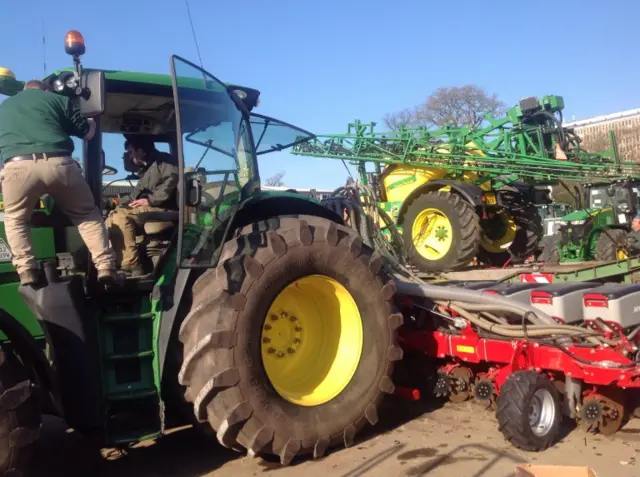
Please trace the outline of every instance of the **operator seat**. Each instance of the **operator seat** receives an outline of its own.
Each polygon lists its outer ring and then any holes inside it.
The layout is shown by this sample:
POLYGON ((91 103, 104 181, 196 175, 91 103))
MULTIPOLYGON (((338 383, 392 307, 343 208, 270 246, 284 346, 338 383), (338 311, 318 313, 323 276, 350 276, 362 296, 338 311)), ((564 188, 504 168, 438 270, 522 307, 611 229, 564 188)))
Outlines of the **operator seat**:
MULTIPOLYGON (((136 238, 139 245, 143 245, 147 256, 155 267, 159 260, 170 247, 176 226, 179 220, 179 212, 174 210, 168 210, 164 211, 140 213, 136 220, 141 227, 143 235, 136 238)), ((191 172, 194 168, 185 168, 185 172, 191 172)))
POLYGON ((148 236, 157 235, 174 228, 175 224, 179 219, 179 211, 167 211, 157 212, 147 212, 139 215, 139 219, 143 226, 144 234, 148 236))
MULTIPOLYGON (((157 235, 174 228, 179 218, 179 212, 168 210, 163 212, 151 212, 140 214, 139 219, 143 226, 144 234, 147 236, 157 235)), ((191 167, 185 167, 184 170, 185 173, 193 172, 195 170, 191 167)))

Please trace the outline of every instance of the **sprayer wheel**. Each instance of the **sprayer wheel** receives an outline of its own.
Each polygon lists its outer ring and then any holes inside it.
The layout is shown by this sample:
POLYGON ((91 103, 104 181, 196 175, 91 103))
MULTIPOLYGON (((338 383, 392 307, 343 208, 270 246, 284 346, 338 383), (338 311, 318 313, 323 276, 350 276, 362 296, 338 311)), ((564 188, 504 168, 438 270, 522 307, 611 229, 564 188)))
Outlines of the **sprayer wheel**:
POLYGON ((412 201, 409 206, 403 222, 403 237, 409 261, 422 272, 438 272, 458 269, 471 263, 478 250, 481 231, 479 218, 473 207, 459 196, 450 192, 438 191, 421 195, 412 201))

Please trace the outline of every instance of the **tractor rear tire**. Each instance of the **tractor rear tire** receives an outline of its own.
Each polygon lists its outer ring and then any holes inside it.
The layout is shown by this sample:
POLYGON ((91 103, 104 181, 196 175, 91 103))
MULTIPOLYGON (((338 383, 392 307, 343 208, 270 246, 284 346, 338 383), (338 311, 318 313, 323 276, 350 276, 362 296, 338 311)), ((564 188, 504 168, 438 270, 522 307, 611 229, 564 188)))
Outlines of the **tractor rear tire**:
POLYGON ((4 476, 19 477, 25 475, 34 444, 39 439, 41 423, 41 412, 34 388, 29 378, 27 370, 14 353, 6 349, 0 349, 0 475, 4 476))
POLYGON ((622 229, 610 229, 600 233, 597 240, 595 258, 598 261, 613 261, 619 259, 618 252, 624 248, 627 232, 622 229))
POLYGON ((409 206, 403 222, 403 237, 406 251, 409 261, 422 272, 441 272, 459 269, 470 264, 477 254, 481 235, 480 220, 473 207, 458 195, 443 191, 437 191, 422 195, 413 200, 409 206), (413 234, 413 227, 420 214, 427 209, 432 209, 436 210, 448 219, 451 229, 451 243, 448 250, 438 259, 429 259, 420 254, 414 243, 413 234))
POLYGON ((382 270, 382 258, 363 245, 361 239, 352 229, 318 217, 301 215, 296 217, 278 217, 246 226, 224 245, 217 268, 207 270, 193 285, 193 306, 180 327, 179 338, 184 345, 184 359, 179 375, 180 384, 186 387, 185 399, 192 403, 195 416, 200 422, 208 422, 223 446, 256 455, 277 455, 283 465, 289 464, 295 456, 312 454, 314 458, 322 457, 329 448, 342 443, 347 447, 353 444, 356 433, 367 423, 374 425, 378 422, 378 409, 384 396, 394 392, 392 377, 395 361, 402 359, 402 349, 397 345, 396 330, 402 323, 402 315, 393 313, 392 304, 396 284, 382 270), (320 398, 319 389, 332 391, 320 398), (334 388, 329 375, 341 384, 334 388), (312 294, 306 287, 315 280, 312 294), (325 294, 323 288, 328 282, 331 291, 325 294))
POLYGON ((559 395, 556 386, 545 376, 529 370, 524 371, 517 371, 510 375, 500 389, 500 393, 496 402, 497 406, 496 415, 500 430, 508 441, 517 448, 528 451, 541 451, 554 444, 559 435, 562 418, 559 395))

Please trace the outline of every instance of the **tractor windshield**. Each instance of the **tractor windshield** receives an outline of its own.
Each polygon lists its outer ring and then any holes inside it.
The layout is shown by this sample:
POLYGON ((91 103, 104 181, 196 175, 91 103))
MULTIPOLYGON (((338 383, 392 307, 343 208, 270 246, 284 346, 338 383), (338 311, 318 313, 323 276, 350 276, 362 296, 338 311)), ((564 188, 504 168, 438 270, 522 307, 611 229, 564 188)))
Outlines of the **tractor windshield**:
MULTIPOLYGON (((247 113, 224 84, 202 69, 178 57, 172 57, 173 67, 174 99, 177 106, 178 140, 179 157, 182 164, 180 182, 182 186, 191 178, 197 178, 202 186, 202 196, 199 206, 186 206, 189 194, 182 193, 181 228, 186 224, 200 225, 207 229, 215 228, 247 194, 254 184, 259 185, 255 153, 247 113)), ((196 262, 208 260, 206 251, 197 256, 206 258, 192 258, 188 261, 195 266, 204 265, 196 262)), ((178 246, 183 247, 182 241, 178 246)))

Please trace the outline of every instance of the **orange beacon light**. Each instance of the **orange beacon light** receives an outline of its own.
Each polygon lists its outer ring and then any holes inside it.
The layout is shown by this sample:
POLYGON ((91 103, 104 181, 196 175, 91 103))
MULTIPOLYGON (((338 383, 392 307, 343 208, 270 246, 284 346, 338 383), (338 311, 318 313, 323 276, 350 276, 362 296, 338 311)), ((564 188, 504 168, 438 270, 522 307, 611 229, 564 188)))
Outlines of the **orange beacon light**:
POLYGON ((84 54, 86 50, 85 41, 81 33, 75 30, 70 30, 65 36, 65 52, 70 55, 76 57, 80 56, 84 54))

